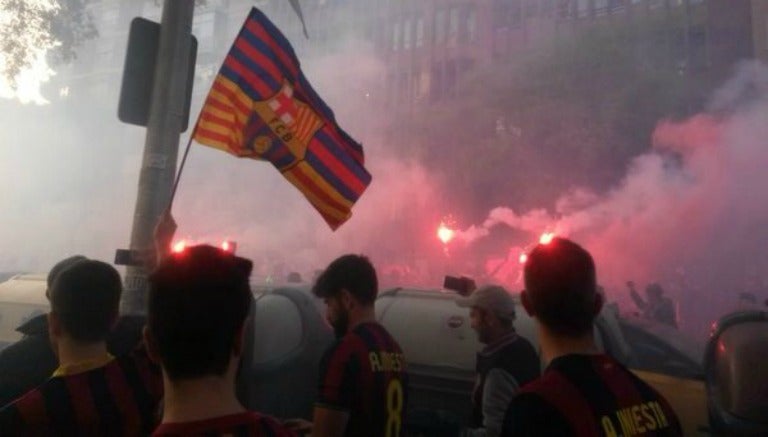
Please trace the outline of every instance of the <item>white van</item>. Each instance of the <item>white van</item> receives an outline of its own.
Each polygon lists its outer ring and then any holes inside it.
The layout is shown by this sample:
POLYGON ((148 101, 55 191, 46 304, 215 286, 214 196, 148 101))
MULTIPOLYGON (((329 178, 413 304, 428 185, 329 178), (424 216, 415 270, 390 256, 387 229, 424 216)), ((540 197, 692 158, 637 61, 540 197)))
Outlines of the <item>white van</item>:
POLYGON ((28 320, 40 314, 48 313, 49 303, 45 295, 47 286, 45 274, 19 274, 0 284, 0 350, 21 338, 22 334, 16 331, 18 327, 28 320))

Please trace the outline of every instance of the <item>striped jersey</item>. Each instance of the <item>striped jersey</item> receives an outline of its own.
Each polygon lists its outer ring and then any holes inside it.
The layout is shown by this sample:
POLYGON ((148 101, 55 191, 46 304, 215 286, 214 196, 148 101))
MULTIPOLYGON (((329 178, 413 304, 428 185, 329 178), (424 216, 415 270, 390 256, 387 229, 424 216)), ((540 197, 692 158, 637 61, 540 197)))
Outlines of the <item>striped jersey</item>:
POLYGON ((100 367, 83 372, 52 377, 41 385, 0 410, 0 428, 2 435, 68 435, 91 436, 131 436, 148 435, 157 424, 159 400, 162 396, 162 378, 159 368, 150 362, 143 347, 128 355, 112 360, 100 367))
POLYGON ((405 361, 401 348, 384 327, 376 323, 365 323, 357 326, 330 347, 322 359, 317 407, 340 410, 350 413, 345 436, 385 437, 394 437, 403 436, 407 394, 407 378, 405 361))
POLYGON ((282 426, 274 419, 255 412, 249 411, 230 415, 197 421, 178 423, 162 423, 151 436, 155 437, 209 436, 258 437, 290 437, 296 435, 282 426))
POLYGON ((615 360, 605 355, 581 355, 573 354, 554 359, 541 378, 523 387, 519 395, 513 399, 507 411, 502 436, 557 436, 566 435, 580 437, 603 436, 607 437, 662 436, 678 437, 682 435, 679 421, 669 404, 660 394, 615 360))

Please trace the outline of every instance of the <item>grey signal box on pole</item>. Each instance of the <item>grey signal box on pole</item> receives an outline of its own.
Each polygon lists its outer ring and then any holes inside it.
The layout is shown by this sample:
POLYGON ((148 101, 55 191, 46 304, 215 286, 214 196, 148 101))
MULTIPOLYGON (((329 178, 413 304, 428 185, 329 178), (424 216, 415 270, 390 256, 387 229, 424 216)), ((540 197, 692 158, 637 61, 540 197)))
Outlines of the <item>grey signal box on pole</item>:
MULTIPOLYGON (((132 20, 126 54, 118 110, 118 118, 125 123, 143 126, 147 126, 152 98, 153 83, 158 54, 161 28, 160 24, 137 16, 132 20)), ((182 128, 181 132, 185 132, 188 127, 197 50, 197 39, 192 35, 190 50, 182 128)))

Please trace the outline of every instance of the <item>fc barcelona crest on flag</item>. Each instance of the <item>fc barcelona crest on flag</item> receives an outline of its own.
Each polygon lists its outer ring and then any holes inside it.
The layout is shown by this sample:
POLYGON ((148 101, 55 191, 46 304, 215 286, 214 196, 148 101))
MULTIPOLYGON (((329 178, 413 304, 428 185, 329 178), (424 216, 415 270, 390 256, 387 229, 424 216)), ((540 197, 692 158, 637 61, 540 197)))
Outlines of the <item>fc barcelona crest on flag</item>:
POLYGON ((365 168, 363 148, 339 127, 331 110, 312 88, 300 68, 299 62, 288 41, 260 10, 253 8, 226 58, 210 90, 194 132, 194 139, 201 144, 220 149, 236 156, 269 161, 294 185, 298 188, 334 230, 351 216, 351 208, 370 183, 371 177, 365 168))
POLYGON ((279 169, 283 171, 292 165, 304 159, 308 145, 317 132, 323 125, 322 119, 306 104, 293 98, 293 89, 289 84, 285 83, 280 91, 270 99, 265 101, 254 102, 255 119, 250 124, 255 127, 261 125, 261 129, 248 137, 246 143, 254 153, 253 157, 270 161, 279 169))

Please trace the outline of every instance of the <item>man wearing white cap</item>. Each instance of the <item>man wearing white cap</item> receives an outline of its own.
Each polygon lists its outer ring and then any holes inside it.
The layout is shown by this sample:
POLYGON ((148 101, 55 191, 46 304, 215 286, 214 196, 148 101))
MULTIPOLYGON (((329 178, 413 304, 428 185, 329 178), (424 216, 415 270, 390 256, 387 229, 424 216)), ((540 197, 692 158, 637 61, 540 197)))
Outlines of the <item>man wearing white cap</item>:
POLYGON ((505 413, 510 402, 521 386, 538 377, 540 372, 540 359, 530 342, 516 333, 513 324, 515 317, 515 304, 509 292, 501 286, 489 285, 480 288, 466 298, 461 298, 456 301, 459 306, 470 308, 471 327, 477 332, 478 340, 486 346, 477 356, 477 380, 472 394, 473 408, 472 427, 463 431, 463 437, 495 437, 500 435, 505 413))

